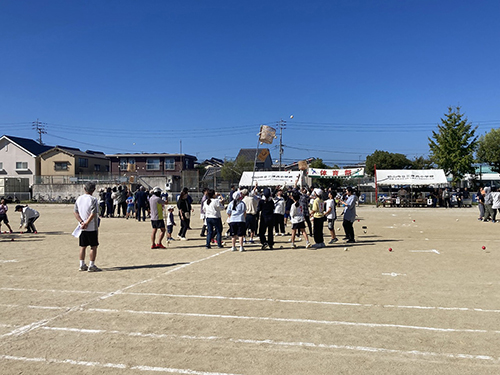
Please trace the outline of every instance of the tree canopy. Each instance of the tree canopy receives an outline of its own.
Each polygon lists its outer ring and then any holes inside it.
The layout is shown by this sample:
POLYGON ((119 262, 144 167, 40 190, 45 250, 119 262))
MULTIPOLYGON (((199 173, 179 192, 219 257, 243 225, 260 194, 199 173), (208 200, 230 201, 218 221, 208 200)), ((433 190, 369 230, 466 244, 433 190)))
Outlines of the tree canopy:
POLYGON ((430 159, 440 168, 444 170, 446 174, 453 174, 453 184, 455 184, 467 173, 474 173, 474 153, 477 146, 477 136, 474 135, 478 127, 472 128, 472 125, 460 110, 458 106, 454 108, 450 106, 448 111, 442 119, 437 131, 433 131, 432 137, 428 138, 430 151, 430 159))
POLYGON ((233 182, 235 181, 239 181, 244 171, 253 171, 253 162, 241 157, 234 160, 225 160, 223 167, 221 169, 221 177, 225 180, 233 182))
POLYGON ((404 154, 396 153, 391 153, 387 151, 376 150, 373 154, 366 156, 366 162, 365 171, 369 176, 374 176, 374 165, 376 165, 377 169, 407 169, 412 168, 412 162, 404 154))
POLYGON ((482 163, 486 163, 491 166, 492 170, 500 174, 500 129, 491 129, 491 131, 483 136, 479 137, 478 144, 477 157, 478 161, 482 163))

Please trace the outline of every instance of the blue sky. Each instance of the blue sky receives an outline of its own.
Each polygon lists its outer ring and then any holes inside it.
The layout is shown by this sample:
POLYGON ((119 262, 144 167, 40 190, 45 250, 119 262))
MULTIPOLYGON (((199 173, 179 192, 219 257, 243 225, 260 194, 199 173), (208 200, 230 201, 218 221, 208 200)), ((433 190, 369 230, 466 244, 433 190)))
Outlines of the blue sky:
MULTIPOLYGON (((234 159, 240 148, 256 148, 259 124, 274 125, 281 119, 288 121, 283 132, 284 163, 315 156, 329 164, 345 165, 361 161, 376 150, 403 153, 410 158, 428 155, 428 140, 449 107, 459 105, 480 135, 500 125, 500 1, 356 0, 308 1, 160 1, 96 0, 84 1, 0 0, 0 133, 37 139, 31 123, 38 118, 47 124, 43 142, 114 153, 125 152, 181 152, 197 156, 200 161, 212 157, 234 159)), ((277 141, 270 146, 273 159, 279 159, 277 141)))

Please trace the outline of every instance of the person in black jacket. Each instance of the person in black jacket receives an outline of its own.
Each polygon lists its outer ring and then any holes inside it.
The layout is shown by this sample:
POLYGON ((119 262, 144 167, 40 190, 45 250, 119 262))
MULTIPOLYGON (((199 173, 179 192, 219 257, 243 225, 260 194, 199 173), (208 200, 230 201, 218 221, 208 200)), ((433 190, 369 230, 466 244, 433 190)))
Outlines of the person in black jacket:
POLYGON ((271 191, 266 187, 263 192, 263 198, 259 201, 257 209, 257 216, 260 216, 260 220, 259 235, 263 250, 268 248, 272 250, 274 245, 273 231, 274 225, 273 215, 275 206, 274 201, 271 197, 271 191), (267 230, 267 234, 268 232, 267 241, 265 235, 267 230))

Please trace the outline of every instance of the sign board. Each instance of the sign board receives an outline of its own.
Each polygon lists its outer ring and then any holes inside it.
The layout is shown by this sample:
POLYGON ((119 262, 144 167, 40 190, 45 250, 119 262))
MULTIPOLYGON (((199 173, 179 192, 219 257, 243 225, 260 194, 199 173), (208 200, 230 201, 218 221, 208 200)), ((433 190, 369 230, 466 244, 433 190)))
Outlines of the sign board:
POLYGON ((443 169, 430 169, 428 170, 377 170, 376 174, 377 184, 380 185, 432 185, 447 184, 448 182, 443 169))
POLYGON ((256 182, 260 186, 281 186, 285 185, 289 186, 293 186, 302 172, 300 171, 261 171, 257 172, 243 172, 238 186, 245 186, 249 187, 254 186, 256 182), (251 180, 253 175, 253 181, 251 180))
POLYGON ((364 177, 364 168, 340 169, 330 169, 308 168, 308 176, 315 178, 335 178, 342 177, 340 178, 360 177, 364 177))

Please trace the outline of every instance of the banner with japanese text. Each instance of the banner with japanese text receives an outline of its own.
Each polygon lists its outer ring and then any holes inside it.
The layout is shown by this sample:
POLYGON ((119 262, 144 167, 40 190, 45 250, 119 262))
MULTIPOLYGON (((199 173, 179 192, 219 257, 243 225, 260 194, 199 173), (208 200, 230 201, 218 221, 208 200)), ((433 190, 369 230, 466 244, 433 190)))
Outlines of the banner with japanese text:
POLYGON ((337 169, 330 169, 308 168, 308 177, 329 178, 337 178, 364 177, 364 168, 337 169))

